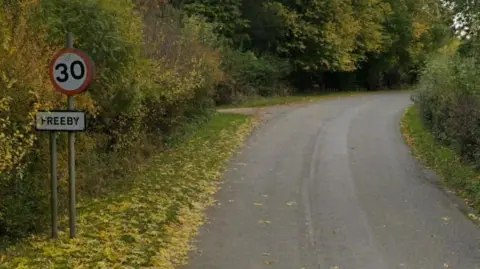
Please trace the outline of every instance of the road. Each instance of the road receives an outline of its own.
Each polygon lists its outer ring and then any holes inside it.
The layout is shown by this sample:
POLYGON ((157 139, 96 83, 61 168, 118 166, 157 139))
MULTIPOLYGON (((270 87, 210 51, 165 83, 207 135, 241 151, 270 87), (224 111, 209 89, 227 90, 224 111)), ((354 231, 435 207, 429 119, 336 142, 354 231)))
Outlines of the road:
POLYGON ((199 250, 191 254, 190 262, 184 269, 331 269, 438 269, 442 268, 469 269, 480 269, 480 230, 456 206, 456 201, 434 183, 435 178, 412 157, 400 133, 399 122, 405 108, 411 104, 408 93, 389 93, 343 98, 325 101, 296 108, 272 109, 270 120, 255 131, 240 154, 233 159, 217 197, 219 203, 207 211, 209 222, 203 226, 196 243, 199 250))

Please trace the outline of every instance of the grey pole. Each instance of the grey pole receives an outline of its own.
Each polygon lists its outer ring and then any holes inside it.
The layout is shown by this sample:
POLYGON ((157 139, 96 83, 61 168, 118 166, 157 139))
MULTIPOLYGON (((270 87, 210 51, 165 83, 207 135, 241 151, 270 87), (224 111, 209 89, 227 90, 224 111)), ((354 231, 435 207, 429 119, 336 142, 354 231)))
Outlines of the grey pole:
POLYGON ((50 147, 51 159, 51 221, 52 235, 52 239, 57 239, 57 175, 56 171, 57 161, 56 138, 56 132, 52 131, 50 134, 50 147))
MULTIPOLYGON (((76 238, 76 209, 75 176, 75 150, 74 146, 75 142, 75 137, 74 132, 68 132, 68 153, 69 187, 69 200, 70 234, 70 238, 76 238)), ((73 34, 69 31, 67 39, 67 48, 73 48, 73 34)), ((74 101, 73 96, 68 96, 68 110, 74 110, 74 101)))

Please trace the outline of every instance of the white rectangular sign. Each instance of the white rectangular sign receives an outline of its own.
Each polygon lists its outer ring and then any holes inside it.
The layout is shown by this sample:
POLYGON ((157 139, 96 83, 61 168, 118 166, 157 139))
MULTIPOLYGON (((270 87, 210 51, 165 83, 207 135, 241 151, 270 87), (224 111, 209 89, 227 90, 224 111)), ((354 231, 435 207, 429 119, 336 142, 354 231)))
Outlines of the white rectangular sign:
POLYGON ((85 112, 79 111, 42 111, 36 113, 36 129, 39 131, 84 131, 86 127, 86 117, 85 112))

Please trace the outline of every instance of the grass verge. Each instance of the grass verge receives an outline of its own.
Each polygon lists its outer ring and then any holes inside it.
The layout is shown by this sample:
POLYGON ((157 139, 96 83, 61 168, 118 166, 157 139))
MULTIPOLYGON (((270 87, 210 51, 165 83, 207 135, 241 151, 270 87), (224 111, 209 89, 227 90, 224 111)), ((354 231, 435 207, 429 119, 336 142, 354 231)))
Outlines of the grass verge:
POLYGON ((368 94, 389 93, 403 91, 409 91, 410 89, 404 90, 395 90, 373 91, 350 91, 340 92, 320 93, 316 93, 296 95, 285 96, 267 97, 257 97, 250 99, 238 104, 224 105, 216 107, 219 109, 237 108, 244 107, 262 107, 278 105, 283 105, 301 103, 306 103, 335 98, 368 94))
MULTIPOLYGON (((420 116, 420 111, 416 104, 407 109, 402 119, 401 124, 402 132, 405 140, 410 147, 414 156, 420 160, 428 167, 435 171, 441 177, 442 183, 446 187, 453 190, 469 204, 478 214, 480 211, 480 173, 471 166, 464 164, 461 160, 460 156, 452 149, 438 143, 430 132, 424 126, 420 116)), ((478 220, 478 216, 469 213, 469 217, 478 220)))
POLYGON ((204 218, 204 209, 213 202, 213 195, 219 187, 217 180, 221 173, 222 169, 253 128, 256 121, 252 118, 240 115, 222 114, 215 114, 211 120, 195 132, 187 141, 180 143, 173 149, 159 154, 141 167, 129 192, 119 192, 113 191, 108 197, 78 203, 77 239, 68 239, 68 233, 60 232, 58 241, 52 241, 46 236, 34 236, 9 248, 0 255, 0 268, 151 268, 171 269, 185 263, 190 249, 189 241, 195 235, 204 218))

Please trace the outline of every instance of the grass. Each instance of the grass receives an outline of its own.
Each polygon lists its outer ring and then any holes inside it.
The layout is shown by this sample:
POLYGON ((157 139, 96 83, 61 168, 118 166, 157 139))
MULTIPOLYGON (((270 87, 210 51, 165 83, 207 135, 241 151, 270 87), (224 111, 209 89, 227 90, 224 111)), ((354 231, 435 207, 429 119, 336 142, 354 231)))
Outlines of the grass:
MULTIPOLYGON (((308 103, 333 98, 352 96, 367 94, 384 93, 389 92, 395 92, 389 89, 384 91, 373 91, 369 92, 365 91, 356 91, 334 92, 322 93, 300 94, 287 96, 267 97, 258 97, 250 99, 238 104, 224 105, 218 107, 218 109, 223 109, 245 107, 262 107, 278 105, 283 105, 301 103, 308 103)), ((405 90, 408 91, 409 89, 405 90)))
POLYGON ((265 97, 259 97, 250 99, 238 104, 224 105, 217 107, 220 109, 232 108, 245 107, 262 107, 278 105, 282 105, 298 103, 305 103, 318 101, 329 97, 333 97, 348 96, 362 93, 364 92, 343 92, 341 93, 314 94, 306 95, 295 95, 287 96, 265 97))
POLYGON ((225 114, 215 114, 211 120, 201 127, 186 141, 178 144, 171 150, 159 154, 141 168, 128 193, 114 189, 107 198, 84 201, 78 204, 77 239, 68 239, 68 231, 61 232, 57 241, 50 240, 47 235, 36 236, 12 246, 0 255, 0 268, 151 268, 171 269, 186 263, 191 240, 204 220, 204 209, 213 203, 213 195, 219 187, 217 180, 226 164, 254 126, 255 120, 246 116, 225 114))
MULTIPOLYGON (((471 166, 465 164, 455 150, 440 144, 436 140, 430 132, 424 126, 420 116, 419 106, 415 105, 407 109, 401 121, 402 132, 406 142, 411 148, 413 155, 419 159, 428 167, 435 171, 440 177, 444 186, 454 191, 468 203, 477 213, 480 212, 480 173, 471 166)), ((478 219, 478 217, 470 214, 470 218, 478 219)))

